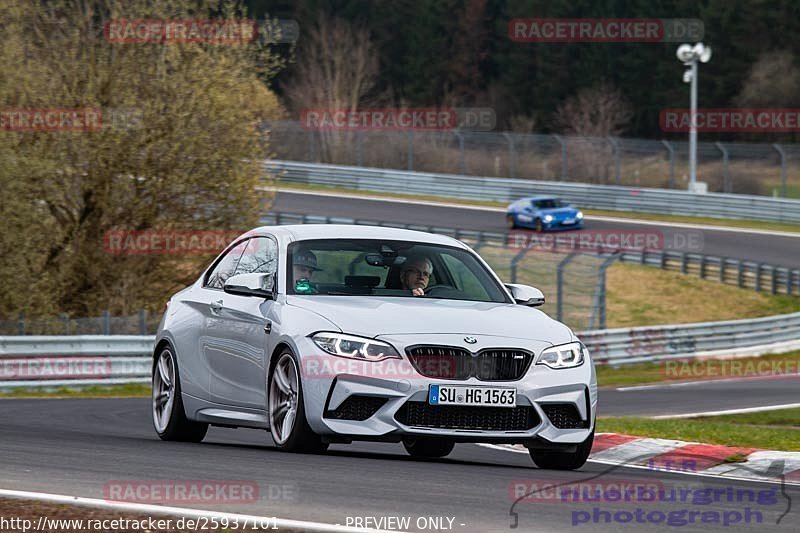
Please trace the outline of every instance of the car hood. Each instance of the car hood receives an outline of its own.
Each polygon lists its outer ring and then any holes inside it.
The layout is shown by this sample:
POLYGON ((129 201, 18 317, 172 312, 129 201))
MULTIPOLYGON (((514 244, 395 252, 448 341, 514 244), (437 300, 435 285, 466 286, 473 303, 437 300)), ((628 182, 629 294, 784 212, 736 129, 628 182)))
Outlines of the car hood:
POLYGON ((448 334, 485 335, 534 340, 555 344, 570 342, 573 337, 568 327, 536 309, 515 304, 465 301, 417 297, 317 296, 287 296, 287 303, 321 315, 333 323, 344 332, 371 338, 381 335, 420 334, 448 334))
POLYGON ((563 216, 567 217, 577 215, 578 209, 570 206, 570 207, 553 208, 545 209, 541 209, 537 210, 541 213, 555 216, 563 216))

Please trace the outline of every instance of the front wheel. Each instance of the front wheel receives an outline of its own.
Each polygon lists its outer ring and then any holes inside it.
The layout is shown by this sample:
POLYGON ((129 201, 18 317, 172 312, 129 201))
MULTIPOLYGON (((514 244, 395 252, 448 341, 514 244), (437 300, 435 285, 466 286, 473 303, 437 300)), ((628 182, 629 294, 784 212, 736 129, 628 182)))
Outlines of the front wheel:
POLYGON ((510 214, 506 216, 506 224, 508 228, 509 229, 516 229, 517 225, 515 219, 513 215, 510 214))
POLYGON ((155 429, 159 437, 163 440, 171 441, 198 442, 202 441, 208 431, 208 424, 189 420, 186 416, 182 399, 177 361, 170 346, 165 346, 154 360, 152 383, 152 415, 155 429))
POLYGON ((585 441, 578 445, 574 452, 564 452, 549 450, 543 450, 529 449, 530 455, 533 461, 539 468, 557 470, 574 470, 583 466, 587 461, 591 451, 594 437, 594 429, 585 441))
POLYGON ((538 232, 543 232, 544 228, 543 223, 541 219, 537 218, 535 221, 535 231, 538 232))
POLYGON ((268 391, 269 391, 269 405, 270 429, 273 440, 279 449, 289 452, 307 452, 312 453, 325 451, 328 446, 311 429, 307 422, 304 407, 302 386, 297 362, 292 354, 288 351, 281 354, 276 363, 270 371, 268 391))
POLYGON ((406 450, 412 457, 429 458, 441 458, 451 453, 454 447, 454 443, 450 441, 435 439, 408 439, 403 441, 404 446, 406 450))

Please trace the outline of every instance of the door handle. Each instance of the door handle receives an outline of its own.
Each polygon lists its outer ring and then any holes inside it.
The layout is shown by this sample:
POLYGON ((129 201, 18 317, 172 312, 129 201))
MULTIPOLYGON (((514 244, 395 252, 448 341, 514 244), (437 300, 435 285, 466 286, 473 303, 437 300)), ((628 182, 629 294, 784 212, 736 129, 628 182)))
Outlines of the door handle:
POLYGON ((222 309, 223 304, 223 300, 218 300, 209 304, 210 309, 212 313, 216 314, 219 313, 222 309))

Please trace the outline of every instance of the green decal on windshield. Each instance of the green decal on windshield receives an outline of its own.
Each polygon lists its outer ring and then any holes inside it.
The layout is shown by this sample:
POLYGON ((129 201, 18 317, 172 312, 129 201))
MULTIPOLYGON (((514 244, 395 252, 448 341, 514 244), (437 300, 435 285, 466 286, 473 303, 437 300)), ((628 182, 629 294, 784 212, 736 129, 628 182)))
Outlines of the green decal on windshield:
POLYGON ((301 280, 296 283, 295 288, 295 292, 301 294, 312 293, 313 289, 308 281, 304 280, 301 280))

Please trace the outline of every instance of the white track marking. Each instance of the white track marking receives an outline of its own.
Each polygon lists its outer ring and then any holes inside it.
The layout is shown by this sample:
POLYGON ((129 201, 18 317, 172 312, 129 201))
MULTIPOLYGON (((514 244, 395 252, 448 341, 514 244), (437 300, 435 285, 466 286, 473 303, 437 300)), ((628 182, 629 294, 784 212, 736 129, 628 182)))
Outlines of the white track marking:
POLYGON ((717 383, 745 382, 750 381, 774 380, 787 379, 792 379, 800 377, 797 372, 792 374, 779 374, 760 376, 747 376, 731 378, 716 379, 712 379, 696 381, 686 381, 624 387, 615 388, 614 390, 622 392, 672 388, 699 385, 705 385, 717 383))
POLYGON ((800 407, 800 403, 794 403, 792 404, 787 404, 755 407, 724 410, 691 413, 672 415, 660 415, 648 417, 654 419, 676 419, 691 418, 707 416, 717 416, 735 414, 753 413, 766 411, 788 409, 800 407))
POLYGON ((383 533, 383 530, 359 528, 330 524, 263 516, 239 514, 205 510, 135 503, 126 503, 74 496, 4 489, 0 489, 0 497, 27 500, 34 500, 52 503, 136 513, 155 515, 166 515, 193 518, 211 518, 237 520, 241 523, 247 522, 250 527, 254 524, 268 523, 270 528, 274 526, 284 529, 296 529, 323 532, 368 533, 383 533))
MULTIPOLYGON (((494 207, 455 203, 387 197, 371 195, 350 194, 342 192, 326 192, 300 189, 282 188, 268 189, 283 193, 341 198, 363 199, 367 200, 430 206, 455 208, 502 213, 506 212, 505 208, 494 207)), ((800 238, 800 233, 772 230, 764 230, 749 228, 744 228, 675 222, 656 221, 644 219, 623 218, 589 215, 585 220, 589 221, 593 220, 618 223, 625 223, 673 228, 694 229, 763 235, 779 236, 795 238, 800 238)))

